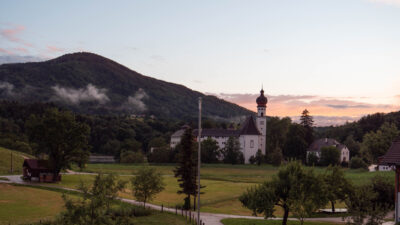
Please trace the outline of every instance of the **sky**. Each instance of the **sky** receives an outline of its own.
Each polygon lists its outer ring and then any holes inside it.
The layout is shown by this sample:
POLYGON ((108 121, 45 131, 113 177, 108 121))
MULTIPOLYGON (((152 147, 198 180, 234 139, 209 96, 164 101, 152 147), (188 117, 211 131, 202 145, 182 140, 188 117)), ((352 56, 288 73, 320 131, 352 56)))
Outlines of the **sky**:
POLYGON ((103 0, 89 1, 28 1, 14 0, 0 2, 0 63, 47 60, 68 53, 83 51, 96 53, 118 62, 142 74, 186 86, 191 89, 223 98, 252 110, 256 110, 255 100, 262 86, 268 98, 267 115, 280 117, 289 116, 296 120, 306 107, 314 117, 316 125, 335 125, 356 120, 364 115, 379 112, 400 111, 400 0, 283 0, 215 1, 211 0, 195 1, 151 1, 109 1, 103 0))

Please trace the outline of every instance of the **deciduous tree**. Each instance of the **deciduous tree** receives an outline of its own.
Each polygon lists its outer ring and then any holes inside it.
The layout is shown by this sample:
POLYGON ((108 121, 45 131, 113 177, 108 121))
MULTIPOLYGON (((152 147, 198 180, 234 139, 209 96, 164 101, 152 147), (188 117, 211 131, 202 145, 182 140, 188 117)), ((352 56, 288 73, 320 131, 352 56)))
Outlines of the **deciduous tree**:
POLYGON ((157 172, 155 168, 144 167, 144 168, 139 169, 138 173, 131 179, 132 189, 133 196, 139 201, 144 202, 144 208, 147 201, 151 201, 155 195, 162 191, 165 187, 165 183, 163 181, 162 175, 158 172, 157 172))
MULTIPOLYGON (((74 115, 68 111, 61 111, 55 108, 51 108, 46 110, 42 116, 32 116, 27 123, 27 127, 31 141, 37 144, 37 152, 48 155, 50 165, 54 174, 53 178, 55 180, 62 169, 68 169, 75 160, 85 154, 85 152, 89 150, 88 142, 89 128, 87 125, 77 122, 74 115)), ((77 161, 81 164, 85 162, 77 161)))

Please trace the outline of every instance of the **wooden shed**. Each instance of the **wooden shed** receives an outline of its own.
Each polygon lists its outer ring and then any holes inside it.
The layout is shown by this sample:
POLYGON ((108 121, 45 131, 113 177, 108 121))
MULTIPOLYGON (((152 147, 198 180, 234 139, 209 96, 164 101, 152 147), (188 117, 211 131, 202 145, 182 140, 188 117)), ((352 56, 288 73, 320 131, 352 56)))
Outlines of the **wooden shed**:
POLYGON ((398 137, 398 138, 394 140, 391 146, 381 160, 380 164, 391 166, 395 166, 395 173, 396 171, 395 180, 395 207, 396 205, 395 214, 395 221, 396 223, 400 222, 400 137, 398 137))
MULTIPOLYGON (((41 182, 54 182, 53 178, 54 174, 52 170, 50 169, 48 160, 30 159, 25 159, 23 165, 23 177, 26 179, 31 180, 35 180, 41 182)), ((61 175, 59 174, 56 179, 55 181, 61 181, 61 175)))

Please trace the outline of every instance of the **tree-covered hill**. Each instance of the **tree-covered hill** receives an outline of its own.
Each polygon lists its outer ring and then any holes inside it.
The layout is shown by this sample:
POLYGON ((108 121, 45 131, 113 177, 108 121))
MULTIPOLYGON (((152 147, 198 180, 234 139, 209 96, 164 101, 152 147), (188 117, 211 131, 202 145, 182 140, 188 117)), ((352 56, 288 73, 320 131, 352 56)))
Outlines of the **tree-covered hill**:
POLYGON ((141 114, 152 115, 162 118, 188 118, 197 116, 198 98, 203 96, 203 112, 205 116, 226 119, 250 114, 252 112, 237 105, 225 101, 212 96, 208 96, 178 84, 171 83, 145 76, 111 60, 92 53, 72 53, 45 62, 6 64, 0 65, 0 98, 25 102, 53 102, 59 106, 66 107, 76 112, 90 114, 141 114))

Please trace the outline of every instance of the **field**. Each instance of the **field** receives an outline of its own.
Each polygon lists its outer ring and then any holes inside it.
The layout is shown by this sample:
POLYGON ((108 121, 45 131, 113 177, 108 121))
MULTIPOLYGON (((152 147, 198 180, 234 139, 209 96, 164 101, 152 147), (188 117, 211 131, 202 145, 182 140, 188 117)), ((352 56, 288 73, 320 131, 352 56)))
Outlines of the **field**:
MULTIPOLYGON (((61 197, 62 193, 58 191, 53 191, 46 189, 22 186, 17 186, 6 184, 0 184, 0 225, 19 224, 31 223, 36 222, 55 219, 53 218, 64 209, 64 203, 61 197)), ((144 217, 137 217, 132 220, 136 224, 151 225, 155 224, 183 225, 187 224, 186 220, 182 217, 167 213, 155 212, 152 215, 144 217)), ((77 198, 77 196, 73 194, 72 198, 77 198)))
POLYGON ((24 156, 26 158, 34 158, 34 157, 24 153, 16 151, 14 151, 1 147, 0 148, 0 175, 11 174, 10 171, 11 165, 11 152, 13 155, 13 172, 12 174, 22 174, 22 165, 24 160, 24 156))
MULTIPOLYGON (((262 220, 244 219, 223 219, 221 222, 225 225, 281 225, 283 221, 279 220, 262 220)), ((335 223, 307 221, 303 223, 305 224, 303 225, 332 225, 337 223, 335 223)), ((300 225, 300 222, 298 221, 290 221, 290 220, 286 223, 289 225, 300 225)))
MULTIPOLYGON (((251 211, 243 207, 237 198, 249 187, 270 179, 279 169, 270 165, 263 165, 259 166, 253 165, 239 165, 207 164, 202 167, 201 171, 202 185, 207 186, 203 189, 204 193, 201 197, 202 203, 202 211, 205 212, 242 215, 251 215, 251 211)), ((176 165, 151 165, 164 175, 164 180, 167 185, 165 190, 158 195, 151 203, 172 207, 182 204, 184 196, 177 194, 178 188, 178 184, 176 179, 173 175, 173 170, 176 165)), ((137 170, 144 165, 114 164, 89 164, 85 170, 88 172, 97 172, 122 174, 121 179, 128 181, 132 174, 136 174, 137 170)), ((375 175, 379 175, 394 181, 394 172, 367 172, 363 170, 351 170, 349 169, 345 171, 345 175, 353 184, 358 185, 366 183, 375 175)), ((93 180, 93 175, 65 175, 62 182, 56 185, 74 188, 79 184, 80 180, 89 183, 93 180)), ((132 198, 130 185, 119 195, 122 197, 134 199, 132 198)), ((324 173, 325 169, 321 168, 315 168, 317 173, 324 173)), ((276 216, 280 216, 282 212, 280 208, 277 208, 276 216)), ((344 207, 344 203, 337 203, 336 207, 344 207)))
POLYGON ((27 187, 18 186, 14 186, 6 184, 0 184, 0 224, 13 224, 33 222, 52 219, 55 215, 62 211, 64 202, 61 197, 61 193, 27 187))

